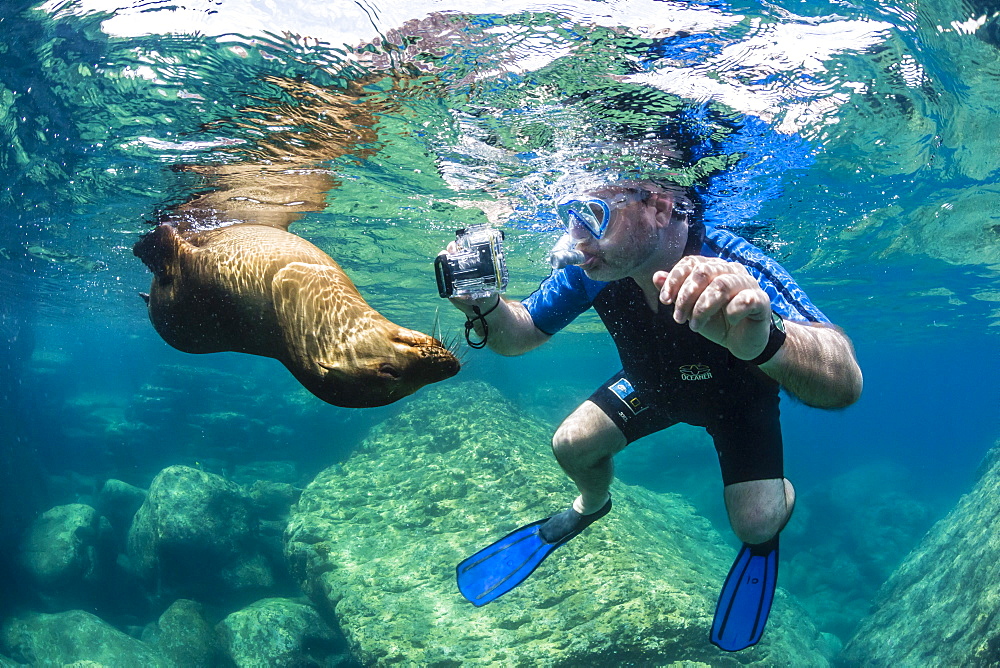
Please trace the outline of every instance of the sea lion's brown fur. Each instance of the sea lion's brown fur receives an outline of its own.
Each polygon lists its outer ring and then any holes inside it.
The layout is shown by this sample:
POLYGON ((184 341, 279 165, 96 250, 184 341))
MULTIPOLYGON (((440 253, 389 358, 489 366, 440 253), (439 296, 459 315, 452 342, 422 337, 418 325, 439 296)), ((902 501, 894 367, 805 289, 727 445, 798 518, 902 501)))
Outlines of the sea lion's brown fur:
POLYGON ((147 305, 153 326, 171 346, 192 353, 237 351, 279 359, 307 389, 328 403, 349 408, 385 405, 455 374, 460 367, 453 354, 432 337, 393 324, 369 306, 334 260, 314 245, 287 230, 303 214, 323 210, 336 182, 327 161, 348 153, 362 158, 376 152, 378 115, 386 111, 386 101, 365 89, 368 79, 350 82, 343 88, 323 88, 304 81, 268 76, 264 81, 281 89, 292 102, 242 109, 240 115, 223 122, 253 130, 261 139, 252 145, 236 144, 224 151, 233 159, 211 165, 181 165, 176 169, 198 177, 203 185, 186 201, 160 214, 158 226, 135 245, 134 252, 155 273, 147 305))
POLYGON ((386 405, 414 392, 424 385, 452 377, 460 368, 455 356, 433 337, 395 325, 369 306, 334 260, 313 244, 287 231, 266 225, 240 224, 181 235, 173 225, 161 224, 137 243, 134 251, 155 274, 148 300, 149 316, 158 333, 173 347, 191 353, 234 351, 275 358, 283 363, 308 390, 327 403, 348 408, 386 405))

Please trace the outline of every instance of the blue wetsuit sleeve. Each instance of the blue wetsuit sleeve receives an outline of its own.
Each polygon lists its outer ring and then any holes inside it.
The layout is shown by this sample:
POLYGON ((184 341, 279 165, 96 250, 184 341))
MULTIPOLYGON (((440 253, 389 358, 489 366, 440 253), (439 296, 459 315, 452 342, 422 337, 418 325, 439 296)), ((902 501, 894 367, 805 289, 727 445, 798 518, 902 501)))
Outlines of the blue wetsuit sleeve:
POLYGON ((719 257, 727 261, 734 261, 743 264, 770 298, 772 309, 785 319, 801 322, 824 323, 828 324, 832 322, 811 302, 806 294, 782 266, 759 249, 740 237, 727 231, 714 228, 707 228, 702 254, 711 257, 719 257))
POLYGON ((591 306, 598 292, 604 287, 605 283, 589 279, 579 267, 572 265, 554 272, 542 282, 538 289, 522 301, 537 328, 547 334, 552 335, 562 329, 591 306))

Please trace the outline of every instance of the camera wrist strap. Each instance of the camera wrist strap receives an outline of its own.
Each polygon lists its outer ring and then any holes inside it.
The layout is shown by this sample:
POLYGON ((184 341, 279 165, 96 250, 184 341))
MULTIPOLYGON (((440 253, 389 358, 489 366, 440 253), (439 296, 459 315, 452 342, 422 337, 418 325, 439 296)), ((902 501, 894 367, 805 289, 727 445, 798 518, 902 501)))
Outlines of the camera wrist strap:
POLYGON ((471 318, 467 317, 465 325, 465 337, 469 346, 474 349, 480 349, 486 346, 489 332, 488 324, 485 317, 494 311, 499 305, 501 298, 498 294, 498 300, 486 313, 482 312, 478 305, 471 306, 475 315, 471 318), (482 323, 483 333, 481 340, 475 342, 471 338, 471 333, 477 320, 482 323))

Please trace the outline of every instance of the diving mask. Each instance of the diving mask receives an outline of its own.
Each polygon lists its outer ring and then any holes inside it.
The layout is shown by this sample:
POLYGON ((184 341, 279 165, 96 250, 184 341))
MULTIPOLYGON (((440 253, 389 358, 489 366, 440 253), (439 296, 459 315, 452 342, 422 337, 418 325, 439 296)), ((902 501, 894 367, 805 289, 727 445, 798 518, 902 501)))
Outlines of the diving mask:
POLYGON ((588 197, 584 195, 571 195, 561 200, 557 203, 556 209, 568 232, 573 236, 575 228, 581 227, 588 232, 596 239, 601 239, 606 232, 613 211, 637 199, 642 199, 649 196, 648 191, 637 190, 624 192, 616 194, 606 198, 594 197, 588 197))

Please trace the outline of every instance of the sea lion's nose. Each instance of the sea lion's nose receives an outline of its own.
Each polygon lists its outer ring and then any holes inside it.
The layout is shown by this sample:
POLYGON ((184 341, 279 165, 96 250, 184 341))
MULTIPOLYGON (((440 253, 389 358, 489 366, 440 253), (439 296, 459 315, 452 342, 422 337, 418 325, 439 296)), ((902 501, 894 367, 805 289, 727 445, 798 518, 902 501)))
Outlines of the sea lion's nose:
POLYGON ((461 364, 457 358, 456 359, 453 355, 446 359, 444 364, 445 370, 449 377, 456 375, 461 369, 461 364))

